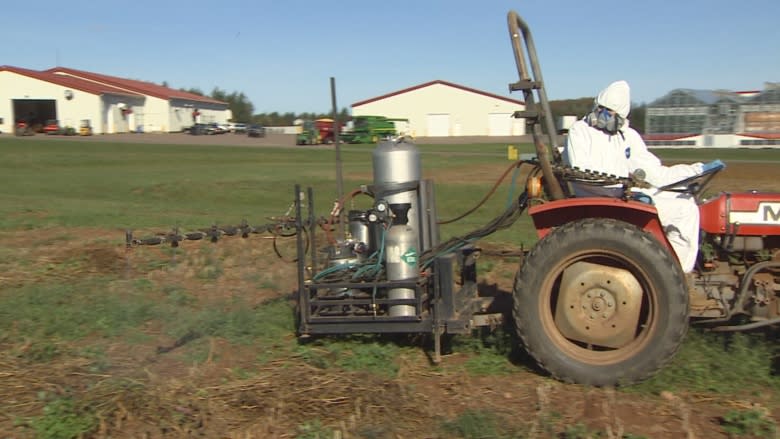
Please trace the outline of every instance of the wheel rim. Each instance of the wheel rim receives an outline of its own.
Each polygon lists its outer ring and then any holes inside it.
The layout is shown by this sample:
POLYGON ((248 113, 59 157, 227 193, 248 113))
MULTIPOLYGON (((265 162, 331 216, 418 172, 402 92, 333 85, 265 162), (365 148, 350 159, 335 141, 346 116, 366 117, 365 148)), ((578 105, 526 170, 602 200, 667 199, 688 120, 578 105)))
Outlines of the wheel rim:
MULTIPOLYGON (((659 323, 658 306, 658 292, 649 280, 647 272, 636 262, 618 253, 600 250, 595 252, 591 250, 574 254, 550 269, 542 285, 538 312, 545 332, 558 349, 570 357, 582 362, 595 365, 606 365, 620 362, 631 358, 644 348, 651 339, 659 323), (612 347, 575 340, 567 337, 559 326, 560 318, 556 321, 556 309, 558 302, 562 297, 560 287, 565 270, 578 262, 586 262, 625 270, 631 274, 641 289, 641 296, 636 324, 629 341, 617 347, 612 347)), ((610 294, 599 296, 597 289, 593 288, 582 294, 580 304, 584 306, 601 307, 606 311, 598 317, 605 315, 610 319, 620 315, 620 309, 606 312, 611 299, 615 304, 619 299, 610 294), (586 296, 593 293, 591 297, 586 296)), ((587 317, 574 321, 575 324, 585 324, 587 317)))

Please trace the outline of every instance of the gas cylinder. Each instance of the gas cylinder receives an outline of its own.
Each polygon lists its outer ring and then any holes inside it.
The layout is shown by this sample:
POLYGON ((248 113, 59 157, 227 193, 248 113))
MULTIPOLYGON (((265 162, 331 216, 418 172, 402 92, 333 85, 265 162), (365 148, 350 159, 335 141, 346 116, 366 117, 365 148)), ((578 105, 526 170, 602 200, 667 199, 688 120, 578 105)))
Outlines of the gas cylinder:
MULTIPOLYGON (((385 237, 385 259, 387 279, 391 281, 418 279, 418 237, 414 228, 408 224, 407 214, 411 206, 410 203, 389 204, 394 216, 392 223, 385 237)), ((388 313, 392 317, 407 317, 416 315, 416 307, 412 305, 394 305, 389 307, 388 313)), ((415 288, 391 288, 387 294, 389 299, 415 299, 415 288)))

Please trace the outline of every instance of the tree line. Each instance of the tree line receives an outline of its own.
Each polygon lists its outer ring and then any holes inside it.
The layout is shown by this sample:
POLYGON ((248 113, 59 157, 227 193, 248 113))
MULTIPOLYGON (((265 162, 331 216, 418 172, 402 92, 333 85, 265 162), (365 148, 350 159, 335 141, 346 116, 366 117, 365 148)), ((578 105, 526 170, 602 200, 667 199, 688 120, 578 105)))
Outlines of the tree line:
MULTIPOLYGON (((215 87, 209 95, 197 88, 181 89, 183 91, 226 102, 233 115, 233 121, 254 123, 266 126, 292 126, 296 120, 313 120, 321 118, 332 118, 332 113, 319 113, 305 112, 301 113, 287 112, 254 113, 254 106, 243 92, 228 92, 219 88, 215 87)), ((582 98, 550 101, 551 112, 556 116, 571 115, 581 118, 593 109, 594 97, 584 97, 582 98)), ((640 104, 632 103, 632 109, 629 117, 631 127, 644 134, 645 122, 646 104, 640 104)), ((338 112, 338 120, 347 121, 351 119, 350 111, 345 107, 338 112)))
MULTIPOLYGON (((593 109, 594 101, 595 97, 583 97, 583 98, 563 100, 550 101, 551 112, 556 116, 572 115, 577 117, 578 119, 583 117, 593 109)), ((630 126, 636 130, 642 135, 645 130, 645 124, 646 104, 632 103, 629 116, 630 126)))
MULTIPOLYGON (((183 88, 179 90, 229 103, 227 107, 231 110, 234 122, 245 122, 259 124, 265 126, 290 126, 294 124, 296 120, 313 120, 323 118, 332 118, 332 113, 321 113, 305 112, 301 113, 287 112, 283 113, 275 112, 254 114, 254 106, 243 92, 228 92, 217 87, 215 87, 210 94, 206 94, 201 90, 197 88, 183 88)), ((350 111, 345 107, 338 112, 338 119, 341 121, 347 121, 351 119, 350 111)))

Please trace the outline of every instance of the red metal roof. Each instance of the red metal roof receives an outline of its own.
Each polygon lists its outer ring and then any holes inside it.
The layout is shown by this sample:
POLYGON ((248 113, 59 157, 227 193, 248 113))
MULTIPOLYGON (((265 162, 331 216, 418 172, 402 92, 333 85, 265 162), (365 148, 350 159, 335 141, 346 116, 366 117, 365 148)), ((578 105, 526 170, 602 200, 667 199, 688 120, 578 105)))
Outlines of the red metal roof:
POLYGON ((104 84, 97 83, 74 77, 61 75, 57 75, 47 71, 39 71, 4 65, 0 67, 0 71, 7 71, 43 81, 52 83, 77 90, 96 95, 109 94, 133 97, 143 97, 140 94, 130 91, 104 84))
POLYGON ((174 99, 179 99, 207 103, 222 104, 227 105, 227 103, 207 97, 174 89, 153 83, 144 81, 128 79, 63 67, 56 67, 45 71, 60 76, 64 76, 68 75, 99 83, 107 84, 134 92, 167 100, 174 99))
POLYGON ((675 133, 673 134, 646 134, 642 136, 644 141, 670 141, 683 139, 697 136, 700 134, 690 133, 675 133))
POLYGON ((780 132, 753 132, 749 133, 737 133, 741 136, 750 137, 764 139, 780 139, 780 132))
POLYGON ((475 89, 450 82, 441 80, 435 80, 418 85, 393 92, 376 97, 353 103, 351 107, 356 107, 402 94, 427 87, 432 85, 439 84, 486 96, 497 99, 520 105, 524 105, 524 102, 475 89))

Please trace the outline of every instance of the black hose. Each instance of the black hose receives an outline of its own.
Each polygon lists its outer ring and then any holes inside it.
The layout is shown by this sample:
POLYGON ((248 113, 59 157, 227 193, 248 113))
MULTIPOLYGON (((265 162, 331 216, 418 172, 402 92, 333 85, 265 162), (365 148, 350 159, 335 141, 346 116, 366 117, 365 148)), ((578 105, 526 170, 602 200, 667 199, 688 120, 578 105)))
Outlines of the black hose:
POLYGON ((500 184, 507 176, 511 170, 515 168, 518 168, 525 162, 521 161, 517 161, 508 167, 495 183, 485 196, 472 208, 460 215, 452 219, 444 221, 438 221, 437 224, 442 225, 449 224, 457 221, 469 215, 475 211, 479 208, 493 195, 500 184))
POLYGON ((764 327, 769 326, 776 324, 780 324, 780 316, 775 318, 751 323, 742 325, 725 326, 721 326, 710 329, 710 331, 715 332, 732 332, 745 331, 764 327))

